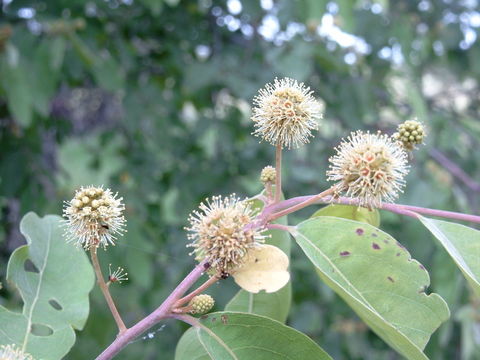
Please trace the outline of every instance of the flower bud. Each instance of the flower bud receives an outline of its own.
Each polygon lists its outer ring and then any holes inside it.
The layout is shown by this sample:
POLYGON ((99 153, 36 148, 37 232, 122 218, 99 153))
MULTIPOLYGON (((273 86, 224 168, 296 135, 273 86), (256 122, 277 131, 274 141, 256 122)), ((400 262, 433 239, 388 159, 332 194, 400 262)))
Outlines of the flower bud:
POLYGON ((207 294, 203 294, 196 296, 190 301, 189 305, 191 308, 190 313, 195 314, 204 314, 210 311, 213 307, 215 303, 214 299, 209 295, 207 294))
POLYGON ((262 169, 260 177, 261 182, 265 184, 268 182, 271 183, 275 183, 276 179, 276 170, 274 167, 270 166, 267 166, 262 169))
POLYGON ((405 150, 410 151, 414 150, 416 145, 422 144, 426 134, 424 126, 421 122, 414 120, 408 120, 403 123, 399 125, 395 134, 393 134, 393 138, 399 142, 405 150))

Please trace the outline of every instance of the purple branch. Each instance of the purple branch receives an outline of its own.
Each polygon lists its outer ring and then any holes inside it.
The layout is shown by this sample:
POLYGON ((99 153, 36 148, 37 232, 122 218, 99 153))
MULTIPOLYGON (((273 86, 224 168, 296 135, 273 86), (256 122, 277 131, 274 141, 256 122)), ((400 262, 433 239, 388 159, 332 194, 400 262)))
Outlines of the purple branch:
POLYGON ((99 355, 95 360, 107 360, 111 359, 123 349, 126 345, 163 319, 170 315, 171 308, 178 299, 199 279, 208 267, 205 259, 193 269, 158 308, 146 317, 117 337, 114 342, 99 355))
MULTIPOLYGON (((398 204, 383 203, 380 209, 412 217, 417 217, 418 214, 422 214, 432 216, 448 218, 456 220, 480 223, 480 216, 448 211, 398 204)), ((272 214, 280 210, 288 208, 312 198, 317 195, 309 195, 307 196, 302 196, 289 199, 266 207, 262 213, 258 218, 259 222, 264 221, 272 214)), ((333 203, 349 205, 358 205, 358 200, 351 198, 341 197, 337 199, 333 199, 329 196, 315 202, 316 204, 333 203)))
POLYGON ((448 158, 441 152, 435 148, 429 150, 429 155, 444 168, 452 175, 456 178, 462 182, 471 190, 476 192, 480 192, 480 183, 475 181, 462 169, 455 163, 448 158))

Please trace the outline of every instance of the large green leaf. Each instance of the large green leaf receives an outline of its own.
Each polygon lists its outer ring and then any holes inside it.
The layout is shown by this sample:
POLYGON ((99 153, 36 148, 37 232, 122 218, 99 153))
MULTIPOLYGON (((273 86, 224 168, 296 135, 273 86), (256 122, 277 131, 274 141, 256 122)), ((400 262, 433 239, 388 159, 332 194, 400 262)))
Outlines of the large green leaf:
POLYGON ((321 277, 368 325, 373 331, 398 352, 409 359, 428 359, 422 352, 431 335, 449 316, 449 310, 443 299, 437 294, 426 295, 425 291, 430 281, 428 273, 420 263, 412 259, 404 247, 388 234, 368 224, 334 217, 317 217, 300 223, 293 233, 299 245, 318 270, 321 277))
POLYGON ((174 360, 210 359, 219 360, 262 360, 291 359, 314 360, 331 359, 329 355, 309 338, 296 330, 266 317, 256 315, 232 312, 219 312, 200 317, 198 326, 191 328, 183 335, 178 344, 174 360))
POLYGON ((439 220, 419 216, 419 219, 436 238, 449 254, 460 269, 478 296, 480 296, 480 232, 472 228, 460 224, 439 220))
POLYGON ((311 217, 326 216, 330 216, 343 218, 367 223, 376 227, 379 227, 380 223, 380 215, 377 209, 370 210, 366 208, 353 205, 331 204, 324 207, 315 212, 311 217))
POLYGON ((0 344, 16 344, 38 359, 54 360, 63 358, 76 341, 74 329, 81 330, 86 322, 89 311, 88 295, 94 284, 94 274, 85 252, 62 239, 61 217, 50 215, 40 219, 35 213, 29 213, 21 220, 20 229, 28 244, 15 250, 10 259, 7 270, 7 280, 16 285, 22 297, 24 304, 22 313, 12 312, 0 305, 0 324, 8 324, 8 326, 2 326, 0 332, 0 344))
MULTIPOLYGON (((225 308, 226 311, 236 311, 261 315, 266 316, 284 323, 288 316, 291 303, 291 283, 289 280, 288 284, 278 291, 273 293, 267 293, 264 291, 254 294, 244 290, 240 290, 230 301, 225 308)), ((273 229, 265 233, 272 236, 265 243, 276 246, 285 252, 289 257, 291 245, 290 235, 284 231, 273 229)), ((287 224, 287 218, 283 217, 275 223, 287 224)), ((259 200, 255 200, 255 207, 260 208, 259 200)))

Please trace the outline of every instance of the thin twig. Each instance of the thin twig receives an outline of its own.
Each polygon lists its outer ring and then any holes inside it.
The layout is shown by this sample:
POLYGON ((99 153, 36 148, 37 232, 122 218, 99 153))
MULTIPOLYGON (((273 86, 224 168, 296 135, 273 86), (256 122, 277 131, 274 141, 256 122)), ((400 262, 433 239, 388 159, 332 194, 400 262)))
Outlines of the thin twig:
POLYGON ((212 285, 217 282, 221 278, 217 275, 215 275, 211 277, 196 289, 189 294, 178 300, 172 307, 174 309, 179 307, 186 303, 188 303, 192 298, 201 293, 207 289, 212 285))
POLYGON ((434 148, 429 150, 429 155, 453 176, 459 180, 471 190, 476 192, 480 192, 480 184, 473 179, 461 168, 457 164, 452 161, 440 151, 434 148))
POLYGON ((276 153, 275 158, 276 164, 275 168, 276 172, 275 187, 275 195, 274 202, 276 203, 280 201, 282 190, 282 146, 283 145, 279 144, 276 147, 276 153))
POLYGON ((109 308, 117 324, 119 331, 119 336, 127 330, 127 329, 118 311, 111 295, 108 287, 104 280, 99 261, 97 255, 97 248, 95 247, 90 250, 91 257, 93 265, 96 275, 98 284, 105 298, 109 308))
POLYGON ((98 360, 110 360, 116 355, 127 345, 133 340, 149 329, 163 319, 169 317, 171 314, 171 309, 174 303, 199 279, 208 267, 208 263, 205 259, 193 269, 172 292, 162 304, 157 309, 120 335, 95 359, 98 360))

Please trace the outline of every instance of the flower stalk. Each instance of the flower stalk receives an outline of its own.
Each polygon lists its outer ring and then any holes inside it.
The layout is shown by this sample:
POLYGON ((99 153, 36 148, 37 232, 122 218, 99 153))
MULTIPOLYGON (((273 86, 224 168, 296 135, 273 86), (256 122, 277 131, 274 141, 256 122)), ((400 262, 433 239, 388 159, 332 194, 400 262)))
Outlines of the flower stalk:
POLYGON ((97 254, 97 248, 95 247, 90 250, 92 262, 96 275, 98 284, 105 298, 109 308, 119 329, 119 336, 127 330, 127 329, 118 311, 109 290, 109 286, 105 283, 101 269, 97 254))

